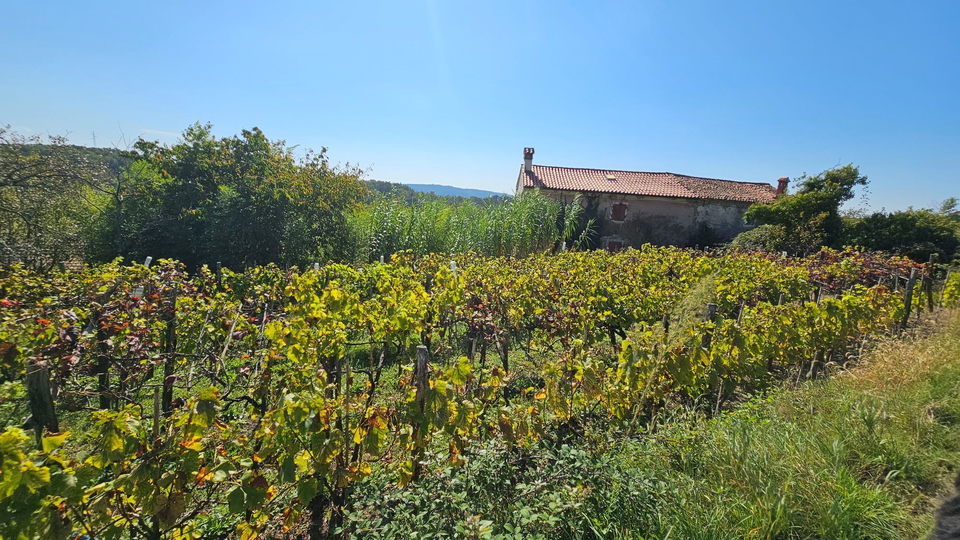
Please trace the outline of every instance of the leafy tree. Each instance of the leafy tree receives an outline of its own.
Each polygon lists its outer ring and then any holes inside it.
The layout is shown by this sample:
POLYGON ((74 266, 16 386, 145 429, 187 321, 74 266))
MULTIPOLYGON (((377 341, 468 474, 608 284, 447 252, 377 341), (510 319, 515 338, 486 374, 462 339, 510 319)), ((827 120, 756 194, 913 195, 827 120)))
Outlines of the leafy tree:
POLYGON ((844 166, 828 170, 814 176, 802 176, 798 179, 798 188, 795 193, 782 195, 772 202, 755 204, 745 213, 745 218, 771 227, 765 228, 765 238, 773 249, 806 254, 815 251, 822 246, 838 246, 843 225, 839 209, 842 203, 853 198, 855 187, 867 185, 867 177, 860 175, 858 167, 849 164, 844 166))
POLYGON ((81 263, 84 257, 85 235, 98 215, 102 194, 100 189, 105 169, 98 159, 67 145, 66 138, 51 136, 45 145, 40 137, 26 137, 11 131, 9 126, 0 126, 0 264, 20 263, 35 270, 47 270, 59 263, 81 263))
POLYGON ((220 261, 231 267, 272 262, 299 264, 343 259, 349 248, 344 212, 362 199, 365 189, 358 180, 361 170, 329 165, 325 147, 319 153, 309 152, 298 158, 283 141, 270 142, 258 128, 243 131, 239 136, 219 138, 212 136, 212 126, 196 124, 185 129, 182 141, 172 146, 141 140, 135 144, 135 161, 121 177, 108 214, 115 218, 105 221, 101 234, 102 258, 118 255, 140 258, 147 256, 177 258, 191 267, 220 261))
POLYGON ((883 251, 909 257, 919 262, 926 262, 931 254, 937 254, 942 261, 950 261, 956 256, 960 241, 957 234, 960 228, 952 210, 956 203, 948 199, 939 211, 927 209, 911 209, 889 213, 878 212, 862 217, 851 217, 846 219, 844 225, 844 243, 878 251, 883 251))
POLYGON ((949 197, 942 202, 940 207, 937 213, 944 215, 954 224, 960 225, 960 213, 957 209, 960 202, 956 197, 949 197))

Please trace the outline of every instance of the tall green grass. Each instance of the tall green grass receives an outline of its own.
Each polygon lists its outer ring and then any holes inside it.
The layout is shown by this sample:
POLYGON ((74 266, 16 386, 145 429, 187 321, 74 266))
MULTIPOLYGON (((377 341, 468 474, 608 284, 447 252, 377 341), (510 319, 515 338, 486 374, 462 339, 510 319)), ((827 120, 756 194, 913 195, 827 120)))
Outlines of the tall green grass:
POLYGON ((574 233, 590 225, 582 222, 583 209, 578 200, 566 204, 534 191, 495 203, 479 204, 467 201, 455 205, 443 200, 424 197, 412 204, 388 195, 377 199, 348 216, 348 223, 359 260, 371 261, 403 251, 408 251, 416 255, 432 253, 459 253, 474 252, 489 256, 523 256, 533 253, 558 249, 565 241, 570 245, 587 237, 574 237, 574 233))

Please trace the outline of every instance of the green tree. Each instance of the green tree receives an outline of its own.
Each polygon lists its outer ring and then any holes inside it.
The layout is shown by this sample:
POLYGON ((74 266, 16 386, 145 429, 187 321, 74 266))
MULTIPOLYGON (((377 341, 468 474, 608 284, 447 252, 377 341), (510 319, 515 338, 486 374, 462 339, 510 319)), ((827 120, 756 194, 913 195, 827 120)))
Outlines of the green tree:
POLYGON ((135 145, 136 160, 120 179, 120 189, 114 198, 101 235, 104 257, 119 255, 138 258, 146 256, 177 258, 191 267, 220 261, 232 267, 270 262, 300 264, 344 259, 349 250, 344 212, 362 200, 365 190, 358 179, 362 171, 355 168, 331 166, 324 149, 297 157, 283 141, 270 142, 258 128, 243 131, 239 136, 214 138, 211 125, 197 124, 185 129, 182 142, 169 146, 140 139, 135 145))
POLYGON ((950 261, 956 256, 960 241, 958 237, 958 223, 952 209, 956 203, 948 199, 941 207, 939 211, 928 209, 898 211, 889 213, 877 212, 861 217, 849 217, 844 220, 843 242, 849 245, 906 256, 920 262, 926 262, 931 254, 937 254, 942 261, 950 261))
POLYGON ((843 223, 840 214, 840 205, 854 196, 854 188, 867 185, 867 177, 860 175, 858 167, 849 164, 844 166, 828 170, 814 176, 802 176, 798 179, 798 187, 795 193, 782 195, 772 202, 755 204, 748 209, 744 218, 768 226, 762 229, 768 248, 805 254, 815 251, 822 246, 837 246, 841 239, 843 223))
POLYGON ((34 270, 45 271, 60 263, 80 263, 84 260, 85 237, 100 212, 102 193, 100 189, 106 169, 99 160, 66 144, 66 138, 52 136, 45 142, 39 137, 26 137, 11 131, 9 126, 0 126, 0 264, 21 263, 34 270))

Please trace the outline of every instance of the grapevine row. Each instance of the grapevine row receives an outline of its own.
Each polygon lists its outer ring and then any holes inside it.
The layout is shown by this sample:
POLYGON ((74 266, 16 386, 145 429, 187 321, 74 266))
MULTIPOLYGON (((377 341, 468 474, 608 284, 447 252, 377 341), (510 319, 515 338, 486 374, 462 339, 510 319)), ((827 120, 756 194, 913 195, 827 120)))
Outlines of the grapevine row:
POLYGON ((0 319, 0 417, 8 428, 0 437, 0 537, 65 538, 76 532, 98 538, 195 538, 224 527, 245 539, 306 524, 315 537, 337 531, 353 484, 377 470, 403 485, 424 475, 424 452, 443 453, 453 465, 468 457, 473 443, 496 438, 519 449, 555 437, 558 428, 598 414, 617 429, 635 430, 667 400, 707 400, 717 404, 789 375, 812 376, 844 360, 865 336, 889 329, 902 317, 903 303, 894 289, 915 264, 851 252, 824 252, 804 260, 751 254, 727 255, 647 247, 616 254, 574 252, 521 259, 397 255, 389 264, 332 265, 301 272, 261 266, 242 273, 205 271, 189 277, 175 261, 161 261, 154 267, 116 263, 74 274, 35 275, 13 267, 0 281, 3 310, 0 319))

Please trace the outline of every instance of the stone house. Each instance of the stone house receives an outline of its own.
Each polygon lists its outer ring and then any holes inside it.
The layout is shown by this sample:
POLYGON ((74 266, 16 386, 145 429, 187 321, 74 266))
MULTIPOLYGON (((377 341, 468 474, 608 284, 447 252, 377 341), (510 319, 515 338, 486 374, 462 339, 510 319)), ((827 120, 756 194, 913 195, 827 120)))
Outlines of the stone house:
POLYGON ((769 202, 785 191, 789 179, 780 177, 777 188, 768 184, 695 177, 677 174, 560 167, 533 164, 534 148, 525 148, 523 165, 518 176, 516 190, 517 196, 526 190, 537 189, 544 195, 569 203, 579 194, 589 219, 594 217, 601 247, 610 251, 646 243, 683 246, 710 245, 730 241, 739 233, 752 228, 742 217, 751 203, 769 202))

